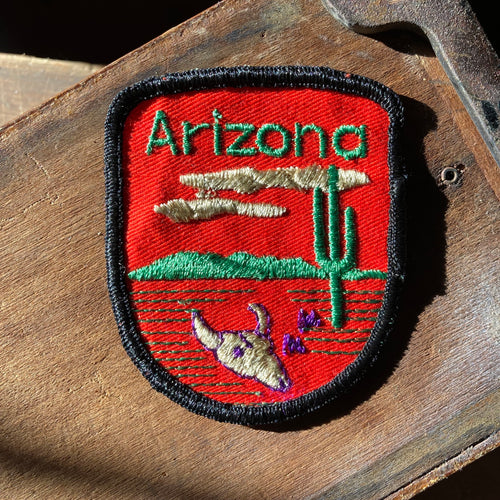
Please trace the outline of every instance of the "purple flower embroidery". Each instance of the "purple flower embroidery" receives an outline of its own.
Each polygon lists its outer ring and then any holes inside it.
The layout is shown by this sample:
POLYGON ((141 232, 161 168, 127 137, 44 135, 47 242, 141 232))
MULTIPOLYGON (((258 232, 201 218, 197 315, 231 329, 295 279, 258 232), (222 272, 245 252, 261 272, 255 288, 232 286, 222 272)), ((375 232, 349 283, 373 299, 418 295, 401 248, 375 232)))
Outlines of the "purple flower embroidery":
POLYGON ((282 353, 286 356, 295 352, 302 354, 306 354, 306 349, 302 342, 302 339, 299 337, 294 337, 286 332, 283 339, 282 349, 282 353))
POLYGON ((299 332, 303 333, 305 329, 313 327, 319 327, 321 324, 321 318, 313 308, 308 315, 305 310, 301 308, 298 313, 297 325, 299 332))

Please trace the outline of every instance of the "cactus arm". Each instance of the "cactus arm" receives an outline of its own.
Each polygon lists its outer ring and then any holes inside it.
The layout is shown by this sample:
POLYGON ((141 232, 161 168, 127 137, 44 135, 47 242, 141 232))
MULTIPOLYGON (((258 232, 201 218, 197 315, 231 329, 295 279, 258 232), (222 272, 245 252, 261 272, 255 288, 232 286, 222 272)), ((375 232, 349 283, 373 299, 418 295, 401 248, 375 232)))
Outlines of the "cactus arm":
POLYGON ((344 214, 344 227, 345 249, 345 255, 340 263, 341 273, 352 270, 355 266, 356 262, 356 246, 357 240, 356 236, 355 213, 353 207, 346 207, 344 214))

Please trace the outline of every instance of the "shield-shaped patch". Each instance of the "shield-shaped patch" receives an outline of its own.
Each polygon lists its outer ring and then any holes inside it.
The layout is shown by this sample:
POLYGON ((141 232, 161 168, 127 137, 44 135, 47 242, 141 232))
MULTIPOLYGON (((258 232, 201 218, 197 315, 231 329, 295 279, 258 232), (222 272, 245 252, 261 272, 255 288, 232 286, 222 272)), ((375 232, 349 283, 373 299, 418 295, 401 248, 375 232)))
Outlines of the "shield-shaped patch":
POLYGON ((398 96, 384 86, 368 79, 320 67, 241 67, 190 71, 147 80, 121 91, 110 107, 106 127, 107 264, 110 294, 125 349, 153 387, 193 412, 224 421, 247 424, 270 423, 298 416, 328 403, 344 392, 367 371, 394 323, 397 298, 402 280, 402 197, 404 173, 396 151, 403 113, 398 96))

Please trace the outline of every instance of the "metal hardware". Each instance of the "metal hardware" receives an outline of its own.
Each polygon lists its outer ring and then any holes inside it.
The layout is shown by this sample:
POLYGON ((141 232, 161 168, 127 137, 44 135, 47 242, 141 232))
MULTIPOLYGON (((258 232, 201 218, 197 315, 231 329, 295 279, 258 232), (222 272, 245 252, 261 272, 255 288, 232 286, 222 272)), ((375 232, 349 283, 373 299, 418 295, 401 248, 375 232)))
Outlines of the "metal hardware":
POLYGON ((397 27, 415 30, 427 36, 438 58, 498 165, 500 164, 500 61, 467 1, 459 0, 322 0, 326 7, 333 16, 346 27, 360 33, 369 34, 397 27))

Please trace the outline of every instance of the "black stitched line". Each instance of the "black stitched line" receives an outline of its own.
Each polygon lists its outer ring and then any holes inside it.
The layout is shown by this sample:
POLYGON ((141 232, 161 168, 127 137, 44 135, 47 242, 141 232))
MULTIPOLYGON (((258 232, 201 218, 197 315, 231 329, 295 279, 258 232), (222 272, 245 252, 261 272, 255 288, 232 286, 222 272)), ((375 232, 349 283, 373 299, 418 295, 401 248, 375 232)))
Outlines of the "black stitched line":
POLYGON ((105 128, 106 243, 107 272, 109 293, 124 348, 152 387, 193 412, 221 421, 249 425, 269 424, 287 420, 307 413, 335 400, 360 380, 375 362, 394 325, 404 273, 405 249, 405 218, 404 201, 406 172, 400 160, 399 136, 403 121, 403 108, 397 95, 381 84, 364 77, 351 75, 324 67, 281 66, 277 67, 252 67, 218 68, 177 73, 145 80, 123 90, 115 97, 108 111, 105 128), (233 405, 212 400, 180 382, 157 363, 146 349, 134 320, 131 301, 127 290, 123 248, 123 223, 121 157, 123 129, 128 113, 142 101, 166 94, 226 87, 303 88, 327 89, 368 98, 378 103, 390 117, 388 162, 389 166, 390 202, 387 248, 388 254, 388 274, 381 309, 368 341, 359 355, 348 367, 331 381, 320 388, 295 399, 270 405, 233 405))

